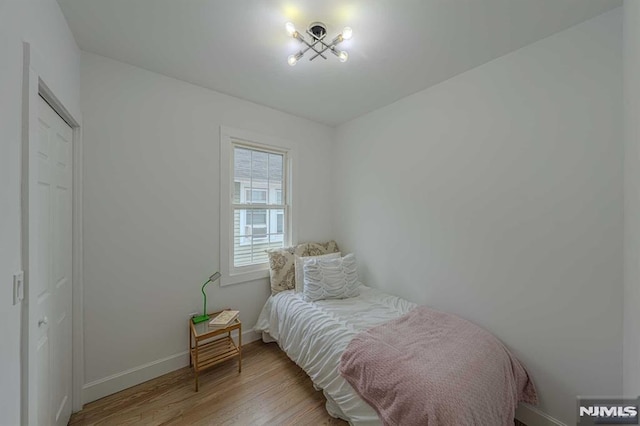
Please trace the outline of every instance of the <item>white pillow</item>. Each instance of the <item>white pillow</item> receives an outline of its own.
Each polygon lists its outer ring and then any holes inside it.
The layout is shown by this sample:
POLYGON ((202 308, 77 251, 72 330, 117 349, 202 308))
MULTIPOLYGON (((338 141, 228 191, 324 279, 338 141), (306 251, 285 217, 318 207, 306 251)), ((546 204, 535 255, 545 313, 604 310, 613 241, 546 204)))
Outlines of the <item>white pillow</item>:
POLYGON ((305 300, 310 301, 314 301, 326 299, 340 299, 354 297, 359 295, 359 285, 357 273, 357 266, 356 259, 354 254, 349 254, 344 257, 335 259, 312 258, 304 261, 303 267, 304 273, 304 287, 303 292, 305 300))
POLYGON ((295 255, 295 292, 302 292, 304 285, 304 274, 303 267, 305 259, 317 258, 332 259, 341 258, 341 253, 339 252, 322 255, 314 256, 301 256, 295 255))

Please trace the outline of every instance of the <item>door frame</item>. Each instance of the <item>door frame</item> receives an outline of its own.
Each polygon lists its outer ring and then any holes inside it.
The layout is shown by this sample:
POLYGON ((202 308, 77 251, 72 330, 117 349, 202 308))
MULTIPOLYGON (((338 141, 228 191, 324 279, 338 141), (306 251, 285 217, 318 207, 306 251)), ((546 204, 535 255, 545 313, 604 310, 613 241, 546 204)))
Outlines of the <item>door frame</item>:
POLYGON ((30 426, 35 422, 29 418, 36 390, 29 388, 29 373, 34 363, 35 356, 30 349, 29 335, 37 328, 37 318, 30 318, 29 304, 30 286, 29 279, 37 263, 29 261, 34 257, 34 248, 29 246, 29 220, 35 213, 30 210, 29 187, 31 182, 35 182, 36 170, 30 170, 29 163, 30 150, 38 145, 38 98, 43 97, 73 130, 72 145, 72 309, 72 370, 71 399, 72 413, 82 409, 82 393, 84 381, 83 320, 83 274, 82 227, 82 146, 81 115, 79 111, 72 112, 56 94, 56 90, 51 85, 51 73, 47 64, 31 43, 23 41, 22 134, 21 213, 21 251, 25 298, 22 303, 21 330, 21 424, 30 426))

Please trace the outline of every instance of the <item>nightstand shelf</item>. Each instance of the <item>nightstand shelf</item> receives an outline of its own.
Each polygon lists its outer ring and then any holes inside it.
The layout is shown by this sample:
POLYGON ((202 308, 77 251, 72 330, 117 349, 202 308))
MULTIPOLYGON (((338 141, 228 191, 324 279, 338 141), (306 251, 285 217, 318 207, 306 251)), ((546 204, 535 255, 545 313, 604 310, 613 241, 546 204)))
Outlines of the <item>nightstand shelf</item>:
MULTIPOLYGON (((190 366, 193 367, 195 375, 195 387, 196 393, 199 389, 199 373, 206 369, 228 360, 238 357, 238 372, 241 372, 241 329, 242 325, 240 319, 235 319, 231 324, 223 328, 215 328, 209 326, 209 320, 195 325, 190 319, 190 344, 189 348, 190 356, 190 366), (238 335, 238 343, 237 346, 231 336, 231 331, 237 331, 238 335)), ((221 312, 215 312, 208 315, 213 318, 221 312)))

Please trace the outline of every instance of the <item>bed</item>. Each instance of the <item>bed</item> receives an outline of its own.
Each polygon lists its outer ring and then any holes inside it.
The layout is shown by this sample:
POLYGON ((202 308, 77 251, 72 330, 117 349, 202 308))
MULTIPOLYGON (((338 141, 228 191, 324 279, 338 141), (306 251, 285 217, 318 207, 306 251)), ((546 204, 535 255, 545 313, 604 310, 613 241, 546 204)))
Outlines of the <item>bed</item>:
POLYGON ((262 333, 264 342, 276 341, 286 354, 310 376, 317 390, 322 390, 327 400, 326 409, 332 416, 341 418, 355 425, 381 425, 380 420, 375 410, 361 398, 340 374, 338 368, 341 356, 351 339, 360 332, 404 315, 417 306, 415 304, 368 287, 360 285, 360 296, 347 299, 335 299, 306 302, 301 294, 291 290, 280 292, 269 297, 253 330, 262 333))
POLYGON ((309 375, 316 389, 325 393, 327 413, 359 426, 428 424, 433 425, 512 425, 518 402, 537 403, 535 388, 523 366, 495 336, 478 326, 455 315, 437 311, 363 285, 357 279, 357 265, 353 253, 342 257, 334 241, 309 250, 309 245, 287 248, 270 255, 272 294, 265 303, 254 329, 267 342, 276 342, 287 355, 309 375), (294 276, 305 283, 296 290, 294 276), (296 251, 305 255, 304 260, 295 255, 296 251))

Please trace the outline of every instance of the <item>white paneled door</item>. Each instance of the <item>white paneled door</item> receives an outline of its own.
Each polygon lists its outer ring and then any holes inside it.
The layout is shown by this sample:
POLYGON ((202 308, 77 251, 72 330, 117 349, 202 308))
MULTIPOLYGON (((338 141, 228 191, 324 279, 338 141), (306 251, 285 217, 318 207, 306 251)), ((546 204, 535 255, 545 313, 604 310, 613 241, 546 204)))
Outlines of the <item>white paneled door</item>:
POLYGON ((29 163, 33 170, 34 181, 30 183, 29 234, 31 273, 29 280, 29 423, 40 425, 67 425, 71 412, 72 358, 72 138, 72 130, 43 99, 39 97, 38 114, 38 146, 30 148, 29 163))

